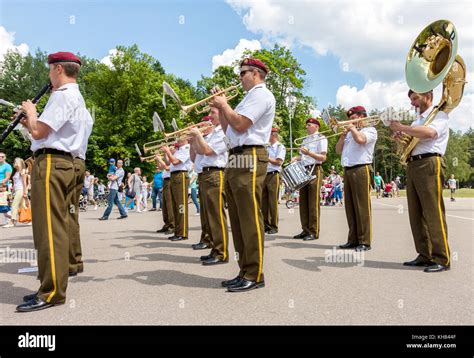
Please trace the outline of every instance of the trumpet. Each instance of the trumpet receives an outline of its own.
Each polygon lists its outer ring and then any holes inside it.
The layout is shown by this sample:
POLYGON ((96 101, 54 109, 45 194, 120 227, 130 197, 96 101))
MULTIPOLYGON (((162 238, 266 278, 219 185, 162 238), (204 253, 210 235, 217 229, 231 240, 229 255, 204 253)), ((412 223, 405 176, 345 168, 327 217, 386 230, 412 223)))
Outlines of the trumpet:
POLYGON ((366 126, 374 126, 378 124, 381 120, 379 115, 375 115, 367 117, 350 120, 342 121, 337 121, 335 118, 329 117, 329 113, 325 115, 323 112, 323 119, 325 122, 331 129, 322 132, 318 132, 319 136, 305 143, 303 143, 306 139, 313 136, 315 134, 301 137, 295 139, 293 143, 297 146, 300 146, 318 141, 324 139, 341 135, 343 131, 339 132, 338 130, 341 129, 345 130, 350 125, 356 125, 362 122, 366 126))
POLYGON ((178 130, 174 132, 164 134, 165 138, 166 139, 170 138, 174 138, 189 137, 189 131, 194 128, 197 128, 201 133, 202 134, 206 132, 208 130, 215 127, 213 126, 211 122, 207 121, 203 122, 201 122, 194 124, 189 125, 186 127, 178 130))
MULTIPOLYGON (((239 95, 239 85, 231 86, 197 102, 190 105, 184 106, 176 93, 167 82, 163 82, 163 88, 164 92, 172 97, 176 101, 180 108, 183 113, 187 114, 192 111, 195 110, 198 114, 206 112, 210 110, 209 102, 216 96, 225 95, 227 100, 230 100, 239 95)), ((165 103, 165 101, 162 102, 165 103)))
POLYGON ((143 150, 145 154, 152 153, 154 154, 162 148, 160 147, 172 145, 176 142, 176 138, 164 138, 162 139, 161 139, 146 143, 143 146, 143 150))
POLYGON ((158 149, 153 150, 152 153, 154 154, 147 156, 143 157, 138 145, 135 142, 135 148, 137 153, 139 157, 141 162, 154 162, 156 154, 164 155, 164 153, 162 150, 158 149))

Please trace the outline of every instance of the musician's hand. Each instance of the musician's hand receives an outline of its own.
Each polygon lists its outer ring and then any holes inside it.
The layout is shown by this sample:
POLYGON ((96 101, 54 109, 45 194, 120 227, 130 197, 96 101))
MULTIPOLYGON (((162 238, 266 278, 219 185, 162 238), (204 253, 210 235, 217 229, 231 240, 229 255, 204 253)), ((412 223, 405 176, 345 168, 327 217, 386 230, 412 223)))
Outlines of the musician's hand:
POLYGON ((300 160, 300 158, 298 155, 297 157, 293 157, 291 160, 291 163, 293 163, 300 160))
POLYGON ((355 130, 357 129, 355 125, 351 124, 348 124, 346 127, 346 132, 348 133, 350 131, 355 130))
POLYGON ((165 145, 161 147, 162 150, 167 153, 170 153, 170 149, 169 146, 165 145))
POLYGON ((201 133, 196 127, 192 128, 191 128, 188 133, 193 139, 198 136, 202 134, 201 133))
POLYGON ((403 132, 399 131, 395 131, 392 136, 392 138, 396 140, 397 141, 399 141, 403 136, 403 132))
POLYGON ((225 96, 219 95, 220 96, 215 96, 209 103, 210 106, 218 109, 222 109, 226 104, 227 106, 227 99, 225 96))
POLYGON ((161 162, 162 158, 161 155, 157 153, 156 155, 155 153, 155 160, 160 160, 161 162))
POLYGON ((301 147, 300 150, 301 153, 307 155, 309 155, 310 152, 308 148, 305 147, 301 147))
POLYGON ((389 126, 391 130, 395 132, 400 131, 402 131, 403 127, 403 125, 398 121, 391 121, 389 126))
POLYGON ((36 115, 36 105, 30 100, 26 100, 28 101, 23 101, 21 106, 23 110, 26 114, 26 116, 36 115))

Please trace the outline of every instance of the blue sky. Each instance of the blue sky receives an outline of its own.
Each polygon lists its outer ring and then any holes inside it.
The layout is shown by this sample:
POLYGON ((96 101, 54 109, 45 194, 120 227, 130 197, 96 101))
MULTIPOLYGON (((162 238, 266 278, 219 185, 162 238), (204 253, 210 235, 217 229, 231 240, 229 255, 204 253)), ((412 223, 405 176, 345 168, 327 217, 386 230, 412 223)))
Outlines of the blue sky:
POLYGON ((439 19, 449 19, 456 25, 459 36, 459 53, 464 57, 468 70, 467 83, 462 103, 450 115, 450 126, 457 130, 467 130, 471 125, 474 115, 474 81, 473 74, 474 51, 473 2, 469 0, 446 0, 449 6, 436 6, 424 0, 319 0, 315 1, 261 0, 145 1, 117 0, 113 1, 57 0, 44 1, 0 0, 0 59, 5 49, 26 44, 32 52, 38 47, 48 52, 69 50, 102 60, 116 46, 137 44, 141 50, 160 60, 166 71, 196 83, 202 75, 208 76, 212 73, 213 58, 229 50, 236 52, 240 41, 257 41, 265 48, 270 48, 276 43, 288 45, 307 73, 305 94, 315 98, 320 110, 328 104, 340 104, 347 108, 356 105, 364 105, 368 110, 385 108, 391 106, 398 108, 409 106, 406 94, 408 89, 404 77, 404 65, 408 49, 419 32, 430 23, 439 19))
MULTIPOLYGON (((141 50, 159 59, 167 71, 196 83, 201 75, 210 75, 212 71, 212 57, 221 53, 227 49, 235 47, 241 38, 258 40, 261 36, 248 31, 245 27, 240 16, 224 1, 100 1, 18 1, 2 0, 0 22, 10 32, 14 32, 15 44, 26 43, 31 51, 37 48, 50 52, 69 50, 100 59, 106 56, 109 50, 118 45, 138 44, 141 50)), ((339 86, 345 83, 362 85, 364 81, 362 75, 341 72, 338 58, 316 56, 312 50, 297 45, 292 51, 307 73, 308 86, 305 91, 307 95, 315 97, 320 105, 336 102, 335 94, 339 86)))

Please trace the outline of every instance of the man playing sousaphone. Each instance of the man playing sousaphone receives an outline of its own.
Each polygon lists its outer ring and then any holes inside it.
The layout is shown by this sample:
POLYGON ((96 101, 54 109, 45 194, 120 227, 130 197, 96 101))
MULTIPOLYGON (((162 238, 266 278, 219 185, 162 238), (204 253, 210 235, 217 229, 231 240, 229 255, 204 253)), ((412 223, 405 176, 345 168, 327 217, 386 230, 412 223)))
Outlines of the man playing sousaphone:
POLYGON ((302 239, 306 241, 318 239, 320 230, 320 192, 322 176, 323 175, 321 165, 326 159, 328 141, 323 135, 318 133, 320 126, 320 122, 314 118, 309 118, 306 122, 306 127, 308 135, 304 140, 300 149, 301 156, 294 157, 292 162, 301 161, 311 176, 316 174, 316 178, 300 189, 300 218, 303 231, 299 234, 294 236, 295 239, 302 239))
MULTIPOLYGON (((340 137, 336 145, 336 152, 343 155, 341 162, 344 168, 344 188, 345 210, 349 228, 348 239, 348 243, 338 246, 343 249, 350 249, 354 248, 358 251, 366 251, 371 249, 372 235, 370 190, 373 154, 377 137, 377 132, 374 126, 366 126, 365 121, 360 121, 355 124, 349 124, 345 126, 343 134, 340 137)), ((366 118, 367 114, 364 106, 356 106, 348 110, 347 115, 350 120, 366 118)))
POLYGON ((409 90, 408 95, 412 104, 417 110, 418 114, 417 118, 410 126, 404 125, 397 121, 392 121, 390 127, 395 133, 396 139, 403 133, 421 140, 414 148, 408 160, 407 169, 407 198, 410 224, 415 243, 415 247, 418 254, 417 258, 403 265, 425 267, 424 272, 440 272, 450 269, 450 252, 448 243, 444 201, 442 197, 442 191, 445 178, 445 165, 443 157, 446 150, 449 136, 448 116, 444 111, 439 111, 432 122, 428 126, 423 125, 433 109, 433 91, 421 94, 409 90))

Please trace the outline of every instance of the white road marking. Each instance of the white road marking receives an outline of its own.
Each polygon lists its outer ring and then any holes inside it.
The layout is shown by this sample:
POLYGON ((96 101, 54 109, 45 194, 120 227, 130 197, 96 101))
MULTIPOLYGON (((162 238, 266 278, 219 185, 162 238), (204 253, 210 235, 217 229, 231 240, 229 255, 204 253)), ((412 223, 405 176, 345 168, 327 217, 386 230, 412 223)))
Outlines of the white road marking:
MULTIPOLYGON (((474 218, 471 218, 459 216, 454 215, 446 214, 446 216, 457 218, 469 220, 474 221, 474 218)), ((374 201, 372 201, 372 203, 387 206, 397 208, 399 208, 399 205, 394 205, 381 203, 374 201)))

